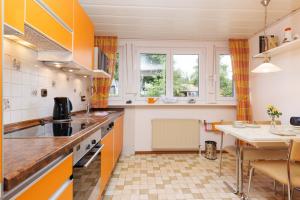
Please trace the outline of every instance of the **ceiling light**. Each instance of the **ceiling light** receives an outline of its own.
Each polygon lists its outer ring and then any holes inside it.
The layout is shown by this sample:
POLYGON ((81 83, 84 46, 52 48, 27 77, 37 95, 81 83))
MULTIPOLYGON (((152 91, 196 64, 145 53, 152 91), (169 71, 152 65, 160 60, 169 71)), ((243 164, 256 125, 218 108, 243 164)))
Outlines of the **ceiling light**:
POLYGON ((59 68, 63 71, 68 72, 73 72, 80 71, 80 69, 79 68, 71 67, 63 67, 59 68))
POLYGON ((4 37, 20 44, 24 46, 32 49, 36 49, 36 46, 22 39, 15 35, 4 35, 4 37))
MULTIPOLYGON (((271 57, 266 53, 265 52, 264 61, 264 62, 258 66, 253 70, 251 71, 254 73, 269 73, 278 72, 282 70, 281 68, 271 63, 270 62, 271 57)), ((266 44, 266 40, 267 36, 266 34, 267 24, 267 8, 271 0, 262 0, 261 3, 264 6, 265 10, 265 19, 264 32, 264 36, 265 42, 266 44)))
POLYGON ((87 75, 82 76, 85 78, 87 78, 87 75))
POLYGON ((24 40, 18 39, 20 40, 17 40, 18 43, 26 47, 28 47, 34 49, 36 48, 35 45, 32 44, 24 40))
POLYGON ((14 40, 14 41, 18 39, 20 39, 15 35, 4 35, 4 38, 11 39, 9 40, 14 40))

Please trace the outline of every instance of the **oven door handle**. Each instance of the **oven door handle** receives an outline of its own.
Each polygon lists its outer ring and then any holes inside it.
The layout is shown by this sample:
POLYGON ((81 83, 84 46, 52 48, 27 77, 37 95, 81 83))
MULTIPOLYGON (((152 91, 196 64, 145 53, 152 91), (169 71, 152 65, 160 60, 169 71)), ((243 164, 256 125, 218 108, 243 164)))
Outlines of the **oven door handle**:
POLYGON ((90 164, 94 161, 97 156, 102 150, 104 148, 104 144, 101 145, 101 146, 95 153, 84 165, 85 168, 88 168, 90 164))

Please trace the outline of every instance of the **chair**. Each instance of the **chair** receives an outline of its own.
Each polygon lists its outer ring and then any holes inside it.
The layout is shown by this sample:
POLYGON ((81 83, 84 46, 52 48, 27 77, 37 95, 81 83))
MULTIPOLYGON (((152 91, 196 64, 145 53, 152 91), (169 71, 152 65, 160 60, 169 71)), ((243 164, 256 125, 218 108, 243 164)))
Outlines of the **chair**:
MULTIPOLYGON (((256 160, 277 160, 286 159, 287 155, 287 150, 286 145, 283 144, 285 143, 266 143, 266 144, 260 147, 259 149, 252 146, 248 144, 244 144, 243 151, 243 161, 249 161, 249 171, 250 169, 250 162, 256 160)), ((227 146, 223 148, 223 140, 224 134, 215 127, 217 125, 230 125, 234 122, 226 121, 221 121, 217 122, 213 122, 212 125, 212 130, 213 130, 220 133, 221 135, 220 155, 219 166, 219 176, 223 175, 222 174, 222 165, 223 151, 225 151, 231 155, 235 156, 236 154, 236 146, 232 145, 231 146, 227 146)), ((270 124, 270 121, 254 121, 255 124, 263 125, 267 125, 270 124)), ((277 124, 281 124, 278 120, 277 124)))
POLYGON ((273 161, 270 160, 266 161, 256 161, 251 164, 252 168, 251 167, 250 173, 248 189, 248 195, 249 197, 251 187, 252 177, 254 170, 257 170, 261 172, 270 177, 276 181, 288 186, 288 200, 291 200, 293 197, 293 193, 296 188, 300 188, 300 140, 296 141, 291 140, 290 143, 289 147, 289 151, 287 160, 273 161))

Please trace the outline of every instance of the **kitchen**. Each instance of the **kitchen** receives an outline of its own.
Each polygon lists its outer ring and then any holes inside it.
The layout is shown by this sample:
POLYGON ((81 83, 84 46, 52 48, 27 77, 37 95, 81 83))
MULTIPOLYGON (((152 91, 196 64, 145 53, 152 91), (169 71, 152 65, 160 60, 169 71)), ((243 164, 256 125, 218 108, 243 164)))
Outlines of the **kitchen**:
POLYGON ((1 199, 156 199, 248 199, 281 199, 285 196, 291 199, 300 199, 298 180, 300 170, 297 146, 300 136, 298 132, 299 118, 290 118, 299 115, 299 95, 296 88, 299 82, 297 65, 299 61, 300 5, 298 1, 263 0, 241 2, 236 0, 220 1, 156 1, 56 0, 1 0, 1 11, 2 126, 1 199), (272 170, 272 161, 286 166, 286 161, 293 166, 288 181, 283 181, 261 169, 259 163, 270 161, 272 170), (255 158, 248 160, 248 145, 255 158), (268 152, 281 158, 270 158, 268 152), (273 144, 283 144, 279 150, 273 144), (256 172, 251 180, 253 172, 257 167, 256 172))

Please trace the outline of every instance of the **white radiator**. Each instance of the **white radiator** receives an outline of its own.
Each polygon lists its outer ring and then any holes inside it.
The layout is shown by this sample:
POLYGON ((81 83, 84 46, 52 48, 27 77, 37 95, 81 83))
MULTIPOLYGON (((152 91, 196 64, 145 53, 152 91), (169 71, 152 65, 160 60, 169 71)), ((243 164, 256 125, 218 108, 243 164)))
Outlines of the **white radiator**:
POLYGON ((200 121, 193 119, 152 119, 152 150, 164 150, 168 151, 168 150, 172 151, 177 150, 199 150, 200 140, 200 121))

